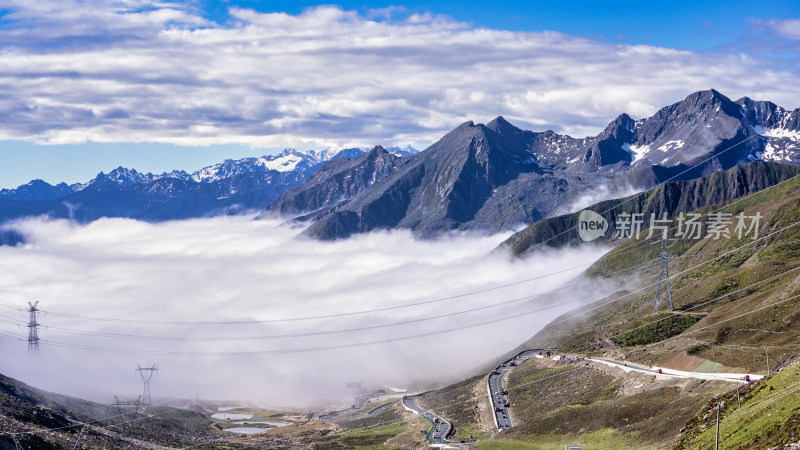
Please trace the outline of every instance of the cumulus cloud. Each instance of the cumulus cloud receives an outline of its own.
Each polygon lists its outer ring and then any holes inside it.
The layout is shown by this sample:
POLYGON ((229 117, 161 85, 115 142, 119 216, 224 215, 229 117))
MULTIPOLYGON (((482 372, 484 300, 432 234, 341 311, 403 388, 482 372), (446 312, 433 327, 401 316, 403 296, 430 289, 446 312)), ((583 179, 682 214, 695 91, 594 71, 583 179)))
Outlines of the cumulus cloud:
POLYGON ((253 221, 248 217, 226 217, 154 224, 122 219, 103 219, 84 226, 64 221, 29 220, 18 225, 32 242, 20 247, 0 247, 0 365, 3 373, 42 388, 108 401, 111 395, 135 395, 141 387, 133 368, 157 363, 160 368, 152 386, 154 397, 195 397, 211 399, 249 399, 269 405, 319 405, 348 400, 344 383, 356 381, 372 386, 428 387, 462 377, 530 338, 537 330, 562 313, 604 295, 601 286, 567 292, 580 272, 604 252, 598 246, 539 254, 518 261, 491 251, 506 235, 483 236, 457 235, 437 241, 418 241, 405 231, 371 233, 327 244, 295 238, 299 230, 268 221, 253 221), (30 300, 40 301, 43 344, 39 355, 26 354, 26 344, 9 337, 25 335, 26 314, 7 305, 23 307, 30 300), (493 290, 487 289, 557 272, 561 273, 493 290), (386 308, 453 297, 410 307, 386 308))
POLYGON ((772 100, 796 108, 800 92, 797 74, 743 54, 707 54, 641 45, 614 45, 554 32, 515 32, 477 27, 431 14, 406 14, 396 7, 361 14, 330 6, 313 7, 297 15, 266 13, 232 7, 226 24, 211 23, 186 5, 142 1, 3 0, 0 34, 0 90, 0 112, 5 120, 0 138, 54 143, 109 142, 167 142, 185 145, 242 143, 257 147, 369 145, 403 143, 429 143, 465 120, 485 121, 501 114, 519 125, 538 130, 548 129, 580 136, 596 133, 623 111, 642 117, 699 89, 716 88, 733 97, 745 95, 772 100))

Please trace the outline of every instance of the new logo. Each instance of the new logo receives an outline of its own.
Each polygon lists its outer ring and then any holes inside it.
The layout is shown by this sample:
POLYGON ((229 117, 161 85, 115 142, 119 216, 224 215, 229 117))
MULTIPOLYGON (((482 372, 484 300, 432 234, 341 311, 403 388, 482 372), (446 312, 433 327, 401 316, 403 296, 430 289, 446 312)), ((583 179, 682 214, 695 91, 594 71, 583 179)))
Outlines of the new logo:
POLYGON ((605 218, 593 211, 589 210, 584 210, 579 214, 578 223, 578 229, 580 238, 584 241, 592 241, 600 237, 605 235, 608 229, 608 223, 605 218))

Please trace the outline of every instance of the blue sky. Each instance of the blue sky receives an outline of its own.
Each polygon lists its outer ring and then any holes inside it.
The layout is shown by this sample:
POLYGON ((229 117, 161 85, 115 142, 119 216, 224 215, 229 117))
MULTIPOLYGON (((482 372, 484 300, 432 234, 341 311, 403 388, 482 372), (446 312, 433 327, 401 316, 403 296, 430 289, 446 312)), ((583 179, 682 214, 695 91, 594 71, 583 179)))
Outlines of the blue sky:
MULTIPOLYGON (((579 36, 586 36, 610 42, 653 45, 683 49, 713 51, 738 41, 751 32, 750 18, 773 18, 800 17, 800 5, 790 0, 753 2, 740 0, 699 2, 695 1, 570 1, 566 2, 548 1, 512 1, 446 0, 434 2, 387 3, 383 2, 343 1, 332 3, 366 14, 371 10, 398 7, 407 10, 394 12, 396 17, 411 13, 429 13, 446 15, 460 21, 468 22, 480 27, 518 31, 534 31, 551 30, 579 36)), ((250 0, 246 1, 208 1, 201 3, 209 19, 222 23, 229 20, 228 9, 230 4, 265 12, 285 12, 298 15, 307 7, 331 4, 331 2, 299 2, 287 0, 270 1, 250 0)))
POLYGON ((13 187, 38 177, 50 182, 79 182, 121 165, 143 171, 193 170, 225 159, 274 153, 285 147, 312 148, 410 144, 423 148, 463 121, 485 122, 500 114, 521 127, 539 131, 549 129, 579 137, 595 134, 622 111, 643 118, 697 90, 715 88, 734 99, 744 95, 770 100, 791 109, 800 107, 800 13, 795 2, 671 2, 480 2, 472 0, 410 3, 250 1, 58 0, 0 0, 0 92, 0 162, 0 187, 13 187))

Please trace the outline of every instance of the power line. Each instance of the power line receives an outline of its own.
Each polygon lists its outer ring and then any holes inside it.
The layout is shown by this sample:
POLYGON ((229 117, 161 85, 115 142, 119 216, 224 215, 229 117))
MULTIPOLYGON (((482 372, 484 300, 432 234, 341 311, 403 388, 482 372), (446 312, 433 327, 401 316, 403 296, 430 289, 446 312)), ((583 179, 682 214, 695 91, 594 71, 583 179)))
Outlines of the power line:
POLYGON ((661 246, 660 253, 660 264, 659 279, 656 287, 656 291, 654 299, 654 306, 653 311, 656 312, 661 304, 666 303, 670 311, 674 310, 670 281, 669 281, 668 258, 666 244, 668 240, 665 234, 660 241, 661 246))
POLYGON ((314 347, 274 350, 246 351, 197 352, 179 351, 166 352, 154 351, 143 351, 132 349, 126 349, 65 343, 56 341, 48 340, 48 344, 61 347, 135 354, 181 356, 202 356, 206 355, 225 356, 244 356, 311 352, 318 351, 344 349, 416 339, 454 332, 515 319, 580 301, 583 299, 577 299, 512 315, 461 326, 424 333, 372 341, 314 347))
MULTIPOLYGON (((571 301, 514 315, 453 328, 415 335, 372 341, 316 347, 275 350, 270 350, 239 352, 160 352, 92 346, 53 341, 47 343, 57 346, 80 349, 110 351, 138 354, 163 355, 235 355, 239 356, 292 353, 340 349, 388 343, 458 331, 508 320, 514 319, 518 317, 580 301, 582 299, 576 299, 571 301)), ((722 257, 758 242, 799 224, 800 222, 796 222, 760 238, 717 256, 674 275, 675 276, 688 272, 722 257)), ((589 311, 654 286, 650 285, 629 293, 624 296, 579 313, 561 321, 552 323, 543 328, 544 329, 558 324, 589 311)))
MULTIPOLYGON (((768 278, 756 282, 752 284, 722 295, 710 300, 681 311, 686 312, 702 307, 726 297, 728 297, 740 292, 750 289, 755 286, 775 279, 784 276, 790 272, 800 269, 800 265, 768 278)), ((609 337, 617 337, 663 321, 668 319, 671 316, 666 316, 666 317, 649 322, 629 330, 612 335, 609 337)))
POLYGON ((397 310, 401 309, 442 302, 497 290, 526 283, 561 274, 591 265, 593 263, 584 263, 560 270, 514 282, 441 298, 371 309, 331 314, 307 316, 279 319, 250 320, 214 321, 153 321, 79 315, 46 311, 51 316, 85 320, 158 325, 232 325, 278 323, 326 319, 352 316, 397 310))
MULTIPOLYGON (((726 256, 761 241, 795 226, 800 225, 800 221, 798 221, 757 239, 738 247, 698 264, 670 276, 670 278, 695 270, 697 268, 726 256)), ((577 313, 559 321, 548 324, 544 329, 561 324, 574 318, 612 303, 629 296, 635 293, 640 292, 655 285, 655 283, 631 292, 623 296, 595 306, 577 313)))
MULTIPOLYGON (((271 339, 305 337, 361 331, 415 323, 449 317, 507 305, 513 303, 533 299, 545 295, 549 295, 557 291, 573 288, 573 286, 563 286, 558 288, 545 292, 479 307, 433 316, 386 324, 345 329, 313 332, 266 336, 232 337, 210 337, 202 338, 167 336, 147 336, 127 334, 95 332, 80 330, 74 330, 55 327, 46 327, 50 330, 67 334, 122 338, 142 340, 165 340, 188 341, 219 341, 271 339)), ((571 302, 557 304, 538 309, 531 312, 539 312, 569 304, 581 300, 577 299, 571 302)), ((73 344, 54 341, 48 341, 48 344, 55 344, 59 346, 69 346, 73 348, 79 348, 80 344, 73 344)), ((3 321, 14 325, 15 322, 3 321)), ((0 315, 9 319, 14 319, 0 315)))
MULTIPOLYGON (((798 178, 800 178, 800 174, 799 174, 758 191, 752 192, 746 195, 730 201, 714 210, 711 211, 711 214, 719 212, 732 206, 753 196, 761 194, 798 178)), ((616 247, 607 254, 606 253, 605 258, 615 257, 619 255, 624 254, 635 249, 639 246, 645 244, 651 237, 647 237, 643 239, 637 239, 636 243, 632 244, 621 250, 622 245, 616 247)), ((678 229, 680 225, 676 225, 667 229, 667 231, 672 231, 678 229)))
MULTIPOLYGON (((188 341, 231 341, 254 340, 268 340, 305 337, 309 337, 365 331, 418 323, 456 316, 500 307, 549 295, 557 291, 575 288, 571 285, 561 287, 548 291, 463 310, 436 315, 432 315, 403 321, 373 325, 341 329, 273 335, 204 337, 168 336, 140 335, 115 333, 97 332, 56 327, 46 327, 52 331, 67 334, 118 338, 122 339, 145 340, 188 341)), ((552 307, 563 305, 559 304, 552 307)))

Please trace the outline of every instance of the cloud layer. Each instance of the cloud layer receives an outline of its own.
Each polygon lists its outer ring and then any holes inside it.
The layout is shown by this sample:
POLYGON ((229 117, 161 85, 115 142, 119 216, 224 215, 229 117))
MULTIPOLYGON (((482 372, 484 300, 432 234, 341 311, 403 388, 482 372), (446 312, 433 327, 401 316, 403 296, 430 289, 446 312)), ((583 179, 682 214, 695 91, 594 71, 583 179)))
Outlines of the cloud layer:
MULTIPOLYGON (((554 32, 513 32, 475 27, 440 16, 407 13, 402 19, 391 19, 398 10, 372 11, 364 16, 335 7, 317 7, 295 15, 230 8, 230 22, 216 25, 188 6, 161 2, 48 0, 34 2, 3 0, 0 33, 0 114, 4 118, 0 139, 23 139, 54 143, 109 142, 168 142, 189 145, 240 143, 261 147, 430 143, 464 120, 485 121, 502 114, 520 126, 538 130, 551 129, 579 136, 595 133, 621 112, 644 117, 694 91, 713 87, 732 97, 747 95, 795 108, 800 92, 798 73, 743 54, 704 54, 647 46, 612 45, 554 32)), ((794 23, 774 24, 792 38, 794 23)))
POLYGON ((102 219, 82 227, 65 221, 27 221, 19 226, 34 242, 18 248, 0 248, 0 372, 46 389, 107 400, 116 395, 136 395, 141 385, 133 368, 157 363, 161 369, 153 383, 154 396, 251 399, 270 405, 316 405, 348 400, 344 383, 358 380, 368 386, 431 386, 462 377, 530 338, 538 329, 557 316, 603 294, 602 288, 573 292, 558 290, 553 295, 524 299, 561 288, 601 255, 602 249, 590 248, 545 254, 518 261, 490 251, 506 236, 454 236, 438 241, 417 241, 407 232, 373 233, 330 244, 295 239, 298 230, 248 217, 228 217, 155 224, 119 219, 102 219), (26 314, 8 306, 23 307, 29 300, 40 300, 42 350, 38 356, 25 354, 26 314), (348 314, 455 296, 554 273, 559 273, 495 290, 420 305, 360 314, 348 314), (381 344, 298 352, 305 349, 377 342, 381 344), (218 322, 257 320, 266 323, 206 324, 173 322, 218 322), (91 320, 63 314, 120 319, 124 321, 91 320), (333 315, 324 319, 286 320, 333 315), (411 321, 403 325, 365 328, 411 321))

